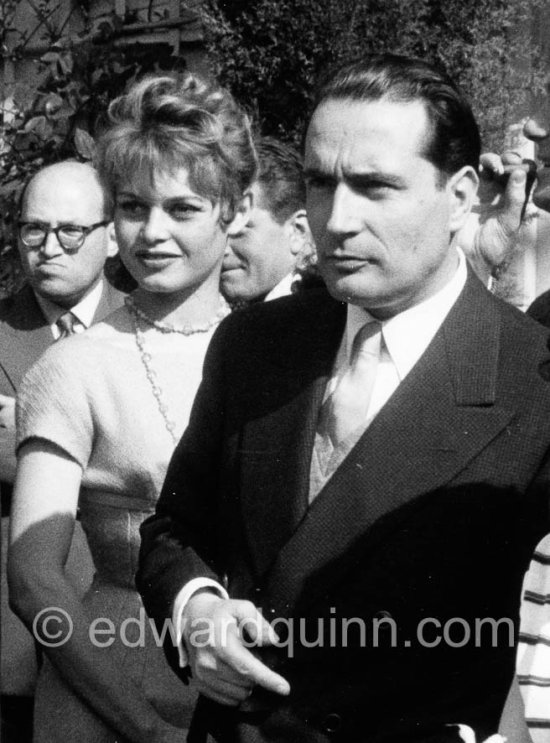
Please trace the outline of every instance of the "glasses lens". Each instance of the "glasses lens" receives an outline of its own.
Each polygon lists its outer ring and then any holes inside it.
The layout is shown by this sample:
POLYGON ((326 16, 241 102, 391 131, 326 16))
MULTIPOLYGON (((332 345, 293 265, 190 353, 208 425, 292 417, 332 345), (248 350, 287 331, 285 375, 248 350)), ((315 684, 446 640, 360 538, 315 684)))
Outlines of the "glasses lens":
POLYGON ((30 247, 39 247, 43 242, 46 235, 46 230, 41 226, 37 224, 25 224, 20 227, 20 236, 23 243, 30 247))
POLYGON ((63 247, 67 249, 76 249, 80 247, 84 239, 84 232, 80 227, 72 225, 67 225, 59 228, 58 235, 59 239, 63 247))

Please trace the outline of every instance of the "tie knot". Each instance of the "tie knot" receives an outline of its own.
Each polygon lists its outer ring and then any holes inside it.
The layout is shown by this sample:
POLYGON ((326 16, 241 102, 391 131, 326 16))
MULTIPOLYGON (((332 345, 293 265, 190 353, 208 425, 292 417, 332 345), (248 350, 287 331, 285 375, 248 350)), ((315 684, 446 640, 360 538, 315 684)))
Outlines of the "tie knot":
POLYGON ((75 315, 70 311, 68 311, 60 316, 57 320, 56 324, 60 332, 60 338, 64 338, 75 333, 75 325, 78 321, 75 315))
POLYGON ((370 321, 363 326, 356 334, 353 342, 351 364, 359 357, 366 355, 373 355, 378 357, 380 353, 381 339, 381 333, 382 327, 380 322, 376 321, 370 321))

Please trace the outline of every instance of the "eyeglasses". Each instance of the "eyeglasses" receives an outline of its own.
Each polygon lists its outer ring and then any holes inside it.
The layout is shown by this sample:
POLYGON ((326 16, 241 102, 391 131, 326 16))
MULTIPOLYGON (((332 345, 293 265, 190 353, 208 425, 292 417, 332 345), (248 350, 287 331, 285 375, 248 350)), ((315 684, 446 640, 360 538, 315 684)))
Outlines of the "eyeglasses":
POLYGON ((83 226, 71 224, 64 224, 54 227, 42 223, 28 222, 19 222, 18 225, 20 239, 25 246, 31 248, 41 248, 45 243, 49 234, 54 233, 59 243, 64 250, 69 251, 76 251, 80 249, 89 234, 100 227, 108 225, 110 220, 106 220, 87 226, 83 226))

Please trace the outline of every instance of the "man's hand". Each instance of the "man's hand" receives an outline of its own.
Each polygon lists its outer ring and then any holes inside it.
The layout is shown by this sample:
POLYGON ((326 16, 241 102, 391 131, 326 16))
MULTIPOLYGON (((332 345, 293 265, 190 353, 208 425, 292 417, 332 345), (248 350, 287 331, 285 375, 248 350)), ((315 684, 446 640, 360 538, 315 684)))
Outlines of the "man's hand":
POLYGON ((529 190, 533 180, 534 170, 534 163, 525 162, 515 153, 510 152, 500 156, 490 153, 481 156, 482 175, 479 192, 481 213, 479 229, 476 238, 477 251, 485 261, 493 270, 499 268, 511 258, 521 245, 523 250, 529 241, 528 231, 533 229, 528 220, 524 220, 529 190), (508 179, 504 181, 505 174, 509 174, 508 179))
POLYGON ((15 430, 15 399, 16 398, 0 394, 0 428, 5 428, 11 430, 15 430))
POLYGON ((524 126, 523 132, 525 136, 535 142, 537 158, 541 164, 537 173, 537 183, 533 195, 533 202, 537 207, 546 211, 550 211, 550 131, 539 123, 536 119, 528 119, 524 126))
POLYGON ((236 706, 247 699, 256 685, 278 694, 287 695, 291 691, 288 682, 261 662, 244 644, 253 644, 258 647, 273 645, 278 642, 278 637, 270 625, 250 601, 222 599, 210 592, 199 592, 190 599, 186 606, 183 617, 183 636, 194 678, 201 693, 222 704, 236 706))

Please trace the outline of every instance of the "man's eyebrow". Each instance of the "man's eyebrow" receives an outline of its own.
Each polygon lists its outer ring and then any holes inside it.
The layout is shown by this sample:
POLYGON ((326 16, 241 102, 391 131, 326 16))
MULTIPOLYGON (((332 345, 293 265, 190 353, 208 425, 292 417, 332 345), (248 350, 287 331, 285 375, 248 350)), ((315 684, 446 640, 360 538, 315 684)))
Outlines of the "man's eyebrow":
MULTIPOLYGON (((406 183, 402 176, 392 173, 381 171, 354 171, 352 172, 344 172, 343 176, 345 181, 353 185, 360 187, 366 187, 375 184, 384 184, 392 187, 401 187, 406 183)), ((304 169, 304 177, 306 180, 311 179, 317 179, 327 181, 333 181, 338 180, 333 174, 316 167, 309 167, 304 169)))
POLYGON ((382 184, 390 186, 399 187, 403 186, 405 182, 404 178, 402 176, 381 171, 367 171, 363 172, 349 172, 344 174, 344 179, 350 183, 357 186, 366 186, 374 184, 382 184))

